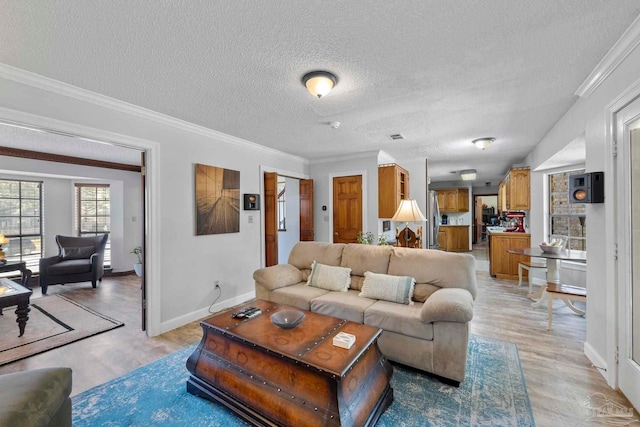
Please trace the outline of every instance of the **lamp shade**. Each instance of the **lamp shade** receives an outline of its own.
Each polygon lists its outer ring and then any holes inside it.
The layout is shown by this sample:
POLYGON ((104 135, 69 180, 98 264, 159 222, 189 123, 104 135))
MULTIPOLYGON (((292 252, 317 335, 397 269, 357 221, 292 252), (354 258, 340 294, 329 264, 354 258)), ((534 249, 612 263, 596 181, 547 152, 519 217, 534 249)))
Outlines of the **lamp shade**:
POLYGON ((474 169, 471 169, 467 170, 462 170, 461 173, 461 179, 465 181, 471 180, 475 180, 477 175, 477 171, 474 169))
POLYGON ((478 148, 482 150, 483 150, 489 147, 495 140, 495 138, 487 137, 483 138, 481 138, 473 140, 472 143, 478 148))
POLYGON ((0 246, 4 245, 5 244, 9 243, 9 239, 3 234, 0 234, 0 246))
POLYGON ((332 73, 325 71, 314 71, 303 76, 302 81, 310 93, 314 96, 320 98, 330 92, 337 83, 337 77, 332 73))
POLYGON ((393 221, 404 222, 412 222, 425 221, 427 220, 421 212, 417 204, 416 200, 412 199, 405 199, 401 201, 399 206, 392 218, 393 221))

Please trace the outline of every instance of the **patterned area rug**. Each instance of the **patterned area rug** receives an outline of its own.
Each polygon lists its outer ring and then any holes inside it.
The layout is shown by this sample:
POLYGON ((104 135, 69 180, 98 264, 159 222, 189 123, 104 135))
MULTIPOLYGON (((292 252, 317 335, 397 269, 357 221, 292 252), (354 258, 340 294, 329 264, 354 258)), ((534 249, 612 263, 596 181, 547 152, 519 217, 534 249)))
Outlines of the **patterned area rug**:
POLYGON ((110 318, 94 311, 61 295, 51 295, 31 300, 29 316, 23 337, 18 337, 19 331, 16 321, 15 307, 5 308, 0 319, 0 366, 5 364, 80 340, 125 325, 121 322, 110 318))
MULTIPOLYGON (((516 346, 513 344, 472 335, 470 342, 466 379, 459 388, 446 385, 427 375, 411 369, 394 364, 393 384, 395 400, 379 420, 377 426, 391 427, 406 426, 432 426, 436 427, 463 426, 535 426, 516 346)), ((73 423, 75 427, 92 426, 247 426, 224 407, 186 393, 186 381, 189 374, 184 365, 195 346, 190 346, 112 381, 87 391, 73 398, 73 423)))

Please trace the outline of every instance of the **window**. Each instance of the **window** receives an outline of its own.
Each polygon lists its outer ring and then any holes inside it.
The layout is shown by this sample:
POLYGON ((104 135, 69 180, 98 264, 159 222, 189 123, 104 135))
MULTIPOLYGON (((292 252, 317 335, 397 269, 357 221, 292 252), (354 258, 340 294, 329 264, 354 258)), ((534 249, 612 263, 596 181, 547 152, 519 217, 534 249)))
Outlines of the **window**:
POLYGON ((286 210, 285 187, 285 183, 284 178, 278 177, 277 190, 277 225, 278 231, 286 231, 286 210))
POLYGON ((2 248, 8 261, 24 261, 30 269, 37 271, 42 253, 42 182, 34 181, 0 180, 0 233, 4 234, 10 241, 2 248))
MULTIPOLYGON (((110 234, 110 188, 108 184, 75 184, 76 190, 76 229, 78 236, 87 236, 105 234, 110 234)), ((106 246, 104 257, 104 262, 105 266, 110 266, 110 237, 106 246)))
POLYGON ((586 250, 586 205, 581 203, 569 203, 569 177, 573 175, 584 173, 584 170, 575 170, 562 173, 552 174, 549 175, 549 227, 548 242, 555 238, 567 238, 567 249, 586 250))

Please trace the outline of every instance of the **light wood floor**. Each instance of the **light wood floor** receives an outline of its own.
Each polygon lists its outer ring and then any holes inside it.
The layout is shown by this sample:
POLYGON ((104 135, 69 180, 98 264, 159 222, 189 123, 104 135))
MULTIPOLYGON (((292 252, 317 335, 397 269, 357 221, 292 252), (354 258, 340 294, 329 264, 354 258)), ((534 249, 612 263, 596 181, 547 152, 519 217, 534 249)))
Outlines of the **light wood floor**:
MULTIPOLYGON (((471 328, 473 334, 511 342, 517 345, 532 407, 537 426, 608 426, 606 422, 586 421, 592 412, 582 405, 592 393, 603 393, 609 399, 627 407, 632 407, 620 392, 611 389, 603 378, 583 354, 586 321, 557 302, 552 331, 546 331, 547 318, 545 310, 534 310, 526 296, 528 286, 517 287, 517 282, 492 279, 487 272, 477 272, 479 288, 471 328)), ((54 366, 70 366, 73 370, 73 395, 110 380, 190 344, 200 341, 201 331, 197 321, 154 338, 149 338, 140 329, 140 315, 139 278, 132 276, 115 278, 105 278, 96 290, 85 284, 77 284, 49 287, 49 294, 60 293, 97 311, 125 322, 126 326, 38 355, 0 367, 0 374, 30 369, 54 366)), ((34 288, 34 297, 39 296, 39 291, 34 288)))

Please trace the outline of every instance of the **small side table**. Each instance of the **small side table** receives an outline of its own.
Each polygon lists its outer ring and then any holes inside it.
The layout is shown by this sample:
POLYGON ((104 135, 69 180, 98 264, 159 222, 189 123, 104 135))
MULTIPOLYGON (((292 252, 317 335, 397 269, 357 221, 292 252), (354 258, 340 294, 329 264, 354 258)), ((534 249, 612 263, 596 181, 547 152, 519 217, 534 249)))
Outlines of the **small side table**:
POLYGON ((28 314, 31 310, 29 307, 32 291, 6 278, 0 278, 0 315, 2 308, 18 305, 15 311, 17 318, 16 323, 17 321, 19 328, 19 337, 23 336, 28 318, 29 320, 28 314))
POLYGON ((22 261, 20 262, 7 262, 0 265, 0 273, 15 271, 21 271, 22 275, 21 282, 20 281, 21 286, 28 288, 28 283, 30 279, 32 274, 31 270, 27 269, 26 262, 22 261))

